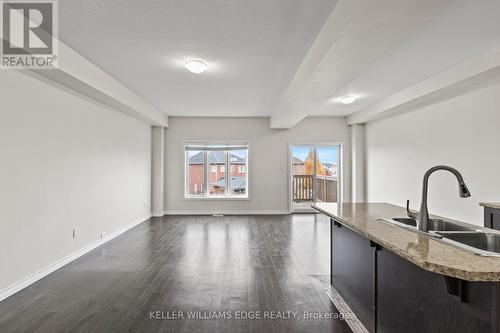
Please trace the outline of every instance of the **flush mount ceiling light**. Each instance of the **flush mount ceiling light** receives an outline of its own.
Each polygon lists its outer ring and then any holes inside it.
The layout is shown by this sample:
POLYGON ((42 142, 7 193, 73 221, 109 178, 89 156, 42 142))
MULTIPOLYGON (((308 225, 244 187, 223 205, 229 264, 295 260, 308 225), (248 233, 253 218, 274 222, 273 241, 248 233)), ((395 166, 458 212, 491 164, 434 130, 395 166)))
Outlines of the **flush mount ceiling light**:
POLYGON ((353 95, 347 95, 339 98, 340 103, 345 104, 350 104, 356 101, 357 99, 357 97, 353 95))
POLYGON ((191 72, 194 73, 199 74, 204 72, 208 69, 208 65, 203 60, 197 59, 190 59, 185 62, 185 68, 191 72))

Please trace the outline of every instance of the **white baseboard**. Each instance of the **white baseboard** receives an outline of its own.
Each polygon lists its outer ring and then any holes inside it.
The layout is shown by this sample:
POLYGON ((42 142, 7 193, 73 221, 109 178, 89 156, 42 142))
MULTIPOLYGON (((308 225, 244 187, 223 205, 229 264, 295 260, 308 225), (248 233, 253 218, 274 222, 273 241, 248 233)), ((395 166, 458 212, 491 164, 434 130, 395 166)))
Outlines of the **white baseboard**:
POLYGON ((278 215, 289 214, 289 210, 212 210, 166 210, 163 215, 212 215, 216 214, 231 215, 278 215))
POLYGON ((18 282, 0 291, 0 301, 1 301, 9 297, 55 271, 73 261, 111 240, 149 219, 152 215, 148 214, 132 223, 104 236, 103 238, 91 243, 48 266, 18 282))
POLYGON ((165 212, 152 212, 152 217, 161 217, 165 215, 165 212))

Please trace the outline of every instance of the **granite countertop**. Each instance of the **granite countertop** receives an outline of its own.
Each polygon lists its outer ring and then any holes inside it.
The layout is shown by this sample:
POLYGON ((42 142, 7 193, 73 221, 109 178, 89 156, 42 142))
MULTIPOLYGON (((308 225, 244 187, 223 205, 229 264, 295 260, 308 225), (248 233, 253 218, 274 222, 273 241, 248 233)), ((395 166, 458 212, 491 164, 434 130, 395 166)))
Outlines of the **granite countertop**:
MULTIPOLYGON (((430 238, 418 233, 378 220, 378 218, 406 217, 406 208, 384 203, 361 203, 351 204, 347 203, 340 205, 333 203, 318 203, 312 207, 333 218, 342 224, 405 259, 428 271, 437 273, 469 281, 500 281, 500 257, 482 257, 430 238)), ((474 229, 485 229, 474 225, 474 229)), ((461 224, 470 225, 462 222, 461 224)))
POLYGON ((480 205, 481 206, 489 208, 500 209, 500 203, 498 202, 495 203, 491 202, 481 202, 480 205))

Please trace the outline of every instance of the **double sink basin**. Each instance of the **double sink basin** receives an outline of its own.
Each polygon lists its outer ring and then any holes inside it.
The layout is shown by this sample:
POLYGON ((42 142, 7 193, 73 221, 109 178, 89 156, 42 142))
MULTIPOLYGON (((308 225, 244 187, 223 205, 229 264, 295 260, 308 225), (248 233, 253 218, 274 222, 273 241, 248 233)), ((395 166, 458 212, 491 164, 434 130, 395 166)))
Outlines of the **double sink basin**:
POLYGON ((429 232, 423 232, 417 229, 417 221, 412 218, 396 218, 388 219, 382 218, 381 220, 401 227, 412 231, 424 234, 437 240, 454 246, 464 250, 481 256, 496 257, 500 257, 500 233, 490 232, 483 229, 476 229, 441 219, 429 219, 429 232))

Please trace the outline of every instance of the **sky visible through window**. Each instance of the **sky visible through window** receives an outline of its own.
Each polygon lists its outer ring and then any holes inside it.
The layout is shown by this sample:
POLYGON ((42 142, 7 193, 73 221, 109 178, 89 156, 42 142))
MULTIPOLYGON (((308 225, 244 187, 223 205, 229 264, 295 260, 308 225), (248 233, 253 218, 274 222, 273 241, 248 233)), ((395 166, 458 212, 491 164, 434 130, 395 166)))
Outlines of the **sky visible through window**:
POLYGON ((244 159, 245 159, 247 154, 247 150, 234 150, 230 152, 232 153, 232 154, 244 159))
MULTIPOLYGON (((337 147, 317 147, 317 153, 322 163, 337 164, 337 147)), ((302 160, 305 161, 309 152, 313 147, 309 147, 293 146, 293 156, 302 160)))

